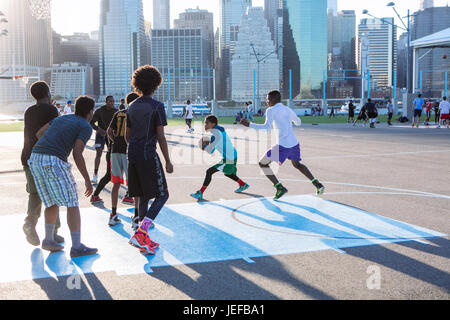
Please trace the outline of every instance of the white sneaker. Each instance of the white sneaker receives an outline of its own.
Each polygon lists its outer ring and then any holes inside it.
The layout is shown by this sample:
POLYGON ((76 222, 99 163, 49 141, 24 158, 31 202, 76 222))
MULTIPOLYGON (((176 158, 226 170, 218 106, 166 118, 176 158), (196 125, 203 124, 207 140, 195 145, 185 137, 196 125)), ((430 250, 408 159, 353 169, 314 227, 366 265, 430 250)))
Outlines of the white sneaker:
POLYGON ((116 216, 110 217, 108 224, 109 226, 113 226, 117 225, 121 223, 121 221, 118 217, 118 214, 114 215, 116 216))
POLYGON ((91 181, 92 184, 97 184, 98 180, 98 176, 96 175, 94 175, 91 181))

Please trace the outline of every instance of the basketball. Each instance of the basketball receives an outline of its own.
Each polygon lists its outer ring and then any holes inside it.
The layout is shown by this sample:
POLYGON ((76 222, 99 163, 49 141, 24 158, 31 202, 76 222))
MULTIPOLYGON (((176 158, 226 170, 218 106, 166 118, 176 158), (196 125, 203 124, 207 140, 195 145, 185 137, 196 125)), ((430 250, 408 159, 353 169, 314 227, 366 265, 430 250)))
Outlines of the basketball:
POLYGON ((211 140, 209 136, 202 136, 204 137, 200 138, 199 143, 198 141, 199 148, 203 150, 209 145, 211 140))

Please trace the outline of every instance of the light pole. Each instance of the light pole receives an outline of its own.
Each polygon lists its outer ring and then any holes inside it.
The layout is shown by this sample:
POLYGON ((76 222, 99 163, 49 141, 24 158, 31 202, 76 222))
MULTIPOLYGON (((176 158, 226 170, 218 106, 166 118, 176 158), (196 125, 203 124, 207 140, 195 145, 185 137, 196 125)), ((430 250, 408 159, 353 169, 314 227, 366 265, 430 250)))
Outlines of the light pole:
POLYGON ((256 53, 255 46, 253 43, 249 43, 252 49, 257 62, 257 89, 255 105, 256 111, 257 109, 258 111, 261 106, 260 97, 260 63, 262 62, 274 53, 278 52, 279 49, 284 47, 281 45, 276 48, 276 49, 265 55, 260 54, 256 53), (261 58, 258 57, 262 55, 263 57, 261 58))

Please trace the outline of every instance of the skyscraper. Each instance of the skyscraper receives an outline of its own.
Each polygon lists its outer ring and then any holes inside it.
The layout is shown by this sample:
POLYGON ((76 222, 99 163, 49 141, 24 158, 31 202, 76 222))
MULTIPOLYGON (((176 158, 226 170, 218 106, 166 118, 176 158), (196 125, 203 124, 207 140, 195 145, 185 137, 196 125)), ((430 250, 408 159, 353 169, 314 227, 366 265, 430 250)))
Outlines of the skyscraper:
POLYGON ((302 98, 312 98, 321 96, 323 81, 323 74, 327 69, 327 52, 328 54, 327 37, 328 26, 327 19, 327 0, 283 0, 283 9, 289 13, 289 22, 292 33, 295 46, 299 56, 300 66, 300 93, 302 98))
POLYGON ((133 72, 147 61, 147 44, 146 42, 142 0, 101 0, 101 8, 99 38, 100 84, 100 93, 101 97, 111 95, 120 98, 127 94, 131 89, 131 79, 133 72))
POLYGON ((420 9, 423 10, 430 8, 433 8, 434 6, 434 0, 421 0, 420 5, 420 9))
MULTIPOLYGON (((381 19, 362 19, 358 27, 358 38, 361 39, 365 36, 367 37, 368 45, 368 68, 370 71, 371 85, 374 88, 389 87, 393 85, 394 81, 394 70, 396 70, 397 64, 397 28, 394 24, 394 18, 383 18, 381 19)), ((360 62, 362 57, 362 53, 360 49, 358 55, 358 59, 360 62)), ((361 70, 360 63, 359 64, 361 70)))
MULTIPOLYGON (((264 17, 264 11, 262 7, 249 7, 248 14, 243 16, 239 29, 238 39, 236 42, 234 55, 232 57, 232 100, 237 101, 248 101, 253 99, 254 91, 253 82, 254 71, 257 71, 258 65, 252 46, 260 58, 269 54, 275 50, 275 46, 271 37, 271 33, 264 17)), ((259 82, 260 94, 259 98, 264 99, 268 92, 272 90, 279 90, 280 83, 279 62, 277 54, 273 53, 260 63, 260 73, 259 82)))
POLYGON ((327 11, 335 16, 336 16, 338 11, 337 0, 327 0, 327 11))
POLYGON ((170 29, 170 0, 153 0, 153 28, 156 29, 170 29))
POLYGON ((7 18, 8 35, 0 37, 0 74, 7 77, 20 76, 29 77, 29 83, 22 83, 21 81, 7 80, 0 80, 0 101, 27 101, 31 99, 29 92, 29 86, 35 81, 44 79, 46 68, 50 67, 53 63, 52 52, 52 41, 51 20, 47 19, 39 20, 33 16, 29 4, 27 0, 0 0, 0 8, 7 18))
POLYGON ((247 8, 252 6, 252 0, 220 0, 220 21, 219 25, 220 31, 220 68, 219 66, 220 73, 217 84, 220 89, 217 93, 219 97, 223 99, 229 97, 231 93, 230 91, 231 85, 231 58, 234 52, 234 47, 237 37, 242 16, 247 13, 247 8))
POLYGON ((210 67, 208 61, 207 41, 201 29, 197 28, 195 29, 187 29, 151 30, 151 64, 157 66, 163 77, 163 82, 161 86, 155 93, 155 98, 161 101, 167 101, 169 96, 171 101, 183 101, 188 99, 193 100, 198 98, 203 99, 210 99, 212 95, 212 87, 210 79, 206 77, 211 76, 210 67))

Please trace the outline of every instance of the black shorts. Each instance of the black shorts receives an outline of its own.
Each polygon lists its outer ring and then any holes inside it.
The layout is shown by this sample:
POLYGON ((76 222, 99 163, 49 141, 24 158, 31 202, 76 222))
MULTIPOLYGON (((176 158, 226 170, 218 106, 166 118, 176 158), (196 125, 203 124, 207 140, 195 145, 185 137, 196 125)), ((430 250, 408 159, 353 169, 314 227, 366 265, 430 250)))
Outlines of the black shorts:
POLYGON ((349 112, 349 118, 354 118, 354 112, 350 111, 352 112, 349 112))
POLYGON ((416 109, 414 111, 414 117, 418 117, 420 118, 422 114, 422 110, 416 109))
POLYGON ((156 153, 147 160, 139 161, 129 161, 128 166, 128 191, 130 197, 142 197, 150 199, 163 196, 168 193, 168 189, 163 167, 158 155, 156 153))
POLYGON ((99 149, 103 150, 106 143, 106 135, 105 137, 101 135, 98 133, 96 133, 95 140, 95 149, 99 149))
POLYGON ((189 126, 191 126, 192 122, 192 119, 185 119, 186 124, 189 126))
POLYGON ((365 122, 368 118, 366 114, 365 113, 363 114, 359 114, 359 115, 357 119, 358 120, 365 120, 365 122))

